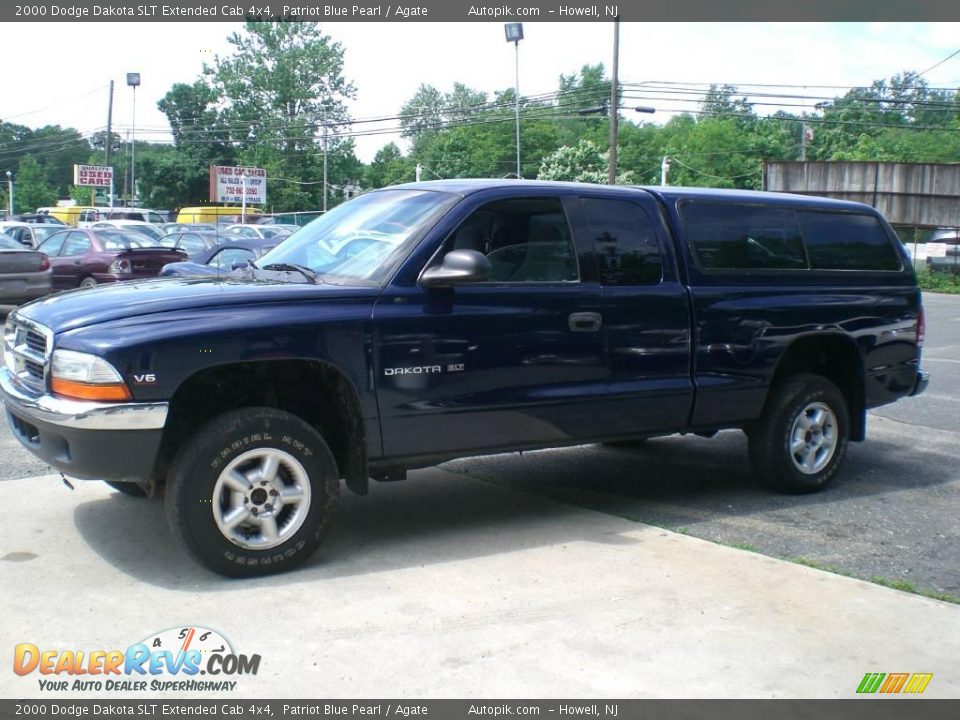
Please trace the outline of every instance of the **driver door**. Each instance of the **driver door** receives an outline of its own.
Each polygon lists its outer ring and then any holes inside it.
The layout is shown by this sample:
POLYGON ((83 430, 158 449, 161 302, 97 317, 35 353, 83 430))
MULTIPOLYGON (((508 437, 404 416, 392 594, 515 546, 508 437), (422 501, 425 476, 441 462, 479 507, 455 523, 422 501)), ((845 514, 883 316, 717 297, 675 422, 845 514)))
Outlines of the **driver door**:
POLYGON ((480 205, 450 234, 428 266, 439 263, 446 252, 465 249, 484 253, 494 269, 490 280, 448 288, 388 287, 374 306, 374 371, 382 428, 384 457, 391 459, 446 456, 572 443, 590 437, 603 405, 591 401, 605 392, 607 357, 600 313, 603 299, 599 283, 584 281, 580 260, 561 197, 514 197, 480 205))

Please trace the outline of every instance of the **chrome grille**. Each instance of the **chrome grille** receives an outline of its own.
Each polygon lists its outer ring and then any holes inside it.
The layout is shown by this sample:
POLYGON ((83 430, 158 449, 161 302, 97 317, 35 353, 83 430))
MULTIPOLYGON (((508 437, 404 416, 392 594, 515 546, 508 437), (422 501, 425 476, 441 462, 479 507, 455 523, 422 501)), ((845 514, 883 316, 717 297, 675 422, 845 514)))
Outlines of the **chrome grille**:
POLYGON ((8 369, 27 386, 40 390, 45 390, 46 382, 46 374, 52 349, 52 332, 47 328, 37 323, 19 317, 13 312, 8 319, 4 332, 4 359, 8 369))
POLYGON ((44 356, 46 352, 46 338, 40 333, 34 330, 27 330, 25 338, 25 343, 29 349, 44 356))

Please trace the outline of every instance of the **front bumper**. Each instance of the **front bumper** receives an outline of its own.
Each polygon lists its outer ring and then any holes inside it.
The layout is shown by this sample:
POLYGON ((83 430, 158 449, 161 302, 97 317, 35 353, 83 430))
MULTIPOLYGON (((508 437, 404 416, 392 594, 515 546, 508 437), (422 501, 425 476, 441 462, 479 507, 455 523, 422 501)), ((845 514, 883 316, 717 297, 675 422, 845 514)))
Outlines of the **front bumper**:
POLYGON ((916 380, 913 388, 910 394, 911 397, 916 396, 924 392, 928 385, 929 381, 929 372, 918 370, 916 380))
POLYGON ((12 432, 21 444, 41 459, 67 475, 82 479, 147 480, 151 478, 167 415, 168 403, 104 403, 64 399, 30 389, 19 382, 7 368, 0 368, 0 390, 12 432))

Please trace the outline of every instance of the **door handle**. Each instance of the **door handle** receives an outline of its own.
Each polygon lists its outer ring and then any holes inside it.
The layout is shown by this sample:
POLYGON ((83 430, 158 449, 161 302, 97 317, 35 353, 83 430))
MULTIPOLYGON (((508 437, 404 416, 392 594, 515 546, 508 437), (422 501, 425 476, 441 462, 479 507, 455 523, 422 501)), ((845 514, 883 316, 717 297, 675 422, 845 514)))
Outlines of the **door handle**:
POLYGON ((596 332, 600 330, 602 326, 602 317, 599 313, 593 312, 579 312, 570 314, 568 318, 568 323, 569 329, 573 332, 596 332))

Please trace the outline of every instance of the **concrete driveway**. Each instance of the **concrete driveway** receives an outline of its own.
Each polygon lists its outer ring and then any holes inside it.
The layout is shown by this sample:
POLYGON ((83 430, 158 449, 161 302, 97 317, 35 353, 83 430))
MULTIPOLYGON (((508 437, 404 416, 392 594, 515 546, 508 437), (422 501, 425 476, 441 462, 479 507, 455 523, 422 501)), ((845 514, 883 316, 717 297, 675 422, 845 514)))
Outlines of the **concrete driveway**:
MULTIPOLYGON (((123 497, 99 483, 84 483, 71 492, 53 475, 0 483, 0 507, 19 508, 6 514, 0 548, 0 576, 5 612, 0 615, 0 636, 8 653, 15 643, 31 642, 42 649, 121 649, 167 628, 194 626, 214 629, 230 640, 238 652, 262 655, 259 674, 237 678, 237 687, 223 697, 474 697, 672 697, 851 698, 866 672, 933 672, 925 697, 959 697, 960 607, 723 546, 434 469, 413 473, 408 482, 376 486, 369 498, 343 497, 339 522, 327 544, 303 570, 256 581, 228 581, 204 571, 176 551, 162 518, 162 502, 123 497)), ((104 693, 43 693, 36 674, 18 677, 7 666, 0 674, 0 697, 103 697, 104 693)), ((155 696, 159 693, 126 693, 122 697, 155 696)), ((173 692, 167 696, 197 697, 202 694, 173 692)))

